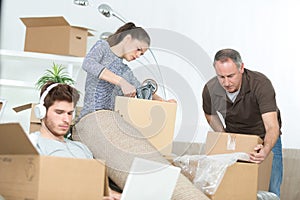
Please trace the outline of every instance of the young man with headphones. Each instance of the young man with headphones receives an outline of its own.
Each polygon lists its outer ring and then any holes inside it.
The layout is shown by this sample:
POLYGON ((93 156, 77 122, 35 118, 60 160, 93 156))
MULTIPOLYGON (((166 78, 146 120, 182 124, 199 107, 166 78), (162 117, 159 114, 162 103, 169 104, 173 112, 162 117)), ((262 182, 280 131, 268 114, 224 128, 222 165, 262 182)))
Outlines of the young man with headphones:
MULTIPOLYGON (((39 152, 39 153, 43 155, 65 157, 79 158, 88 159, 93 159, 93 156, 90 150, 82 143, 75 141, 70 140, 64 137, 69 130, 72 122, 74 110, 78 101, 80 96, 77 90, 69 85, 51 82, 47 82, 43 87, 41 91, 41 95, 39 104, 34 108, 35 114, 37 118, 41 119, 41 125, 40 131, 30 134, 29 136, 31 140, 39 152)), ((111 192, 110 197, 105 197, 104 200, 120 200, 120 194, 116 192, 111 192)))

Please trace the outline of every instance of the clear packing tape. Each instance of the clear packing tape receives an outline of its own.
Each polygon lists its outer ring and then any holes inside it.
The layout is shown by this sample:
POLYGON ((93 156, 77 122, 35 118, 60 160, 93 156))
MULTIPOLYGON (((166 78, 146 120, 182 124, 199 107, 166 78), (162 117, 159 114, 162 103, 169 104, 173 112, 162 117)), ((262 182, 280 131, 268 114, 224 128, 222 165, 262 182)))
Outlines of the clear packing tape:
POLYGON ((226 154, 208 155, 210 156, 204 155, 185 155, 174 159, 174 165, 179 167, 183 170, 180 171, 195 184, 194 185, 206 194, 210 195, 214 195, 225 173, 227 168, 232 165, 238 160, 249 161, 249 155, 246 153, 239 152, 237 153, 226 154))

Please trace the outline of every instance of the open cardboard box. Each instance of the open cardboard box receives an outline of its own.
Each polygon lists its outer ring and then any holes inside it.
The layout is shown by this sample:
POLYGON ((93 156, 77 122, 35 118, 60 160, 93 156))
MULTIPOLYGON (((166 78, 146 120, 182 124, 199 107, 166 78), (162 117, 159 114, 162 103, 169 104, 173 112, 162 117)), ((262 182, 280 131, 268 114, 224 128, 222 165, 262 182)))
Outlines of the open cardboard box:
MULTIPOLYGON (((215 194, 210 196, 209 195, 210 199, 215 200, 256 200, 258 190, 268 191, 270 178, 271 174, 273 154, 272 153, 268 156, 263 163, 259 164, 244 162, 239 161, 227 168, 226 172, 215 194)), ((260 137, 255 135, 228 133, 208 132, 206 143, 206 155, 210 155, 228 153, 241 152, 250 153, 254 148, 257 144, 261 144, 263 142, 260 137)))
POLYGON ((26 27, 26 31, 25 44, 24 51, 46 53, 75 56, 83 57, 86 55, 87 41, 87 37, 92 35, 89 31, 90 29, 82 27, 72 26, 67 22, 63 16, 55 16, 51 17, 28 17, 20 18, 26 27))
POLYGON ((126 121, 140 131, 150 142, 155 147, 164 155, 171 155, 172 151, 172 145, 173 141, 175 124, 177 105, 176 103, 172 103, 152 100, 148 100, 135 98, 130 98, 121 96, 117 96, 115 100, 115 109, 124 119, 126 121))
POLYGON ((0 194, 7 200, 22 200, 26 199, 35 200, 48 200, 61 199, 80 200, 84 199, 95 200, 102 200, 105 191, 107 193, 107 183, 105 177, 105 164, 101 161, 90 159, 83 159, 67 158, 44 156, 39 155, 37 151, 32 144, 26 134, 18 123, 9 123, 0 125, 0 194))

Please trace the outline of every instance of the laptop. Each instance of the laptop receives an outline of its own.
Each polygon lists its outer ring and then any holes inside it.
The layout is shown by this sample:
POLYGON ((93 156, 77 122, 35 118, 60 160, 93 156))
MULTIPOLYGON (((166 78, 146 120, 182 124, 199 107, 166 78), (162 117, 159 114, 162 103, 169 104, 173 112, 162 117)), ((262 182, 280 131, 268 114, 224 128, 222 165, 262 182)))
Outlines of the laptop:
POLYGON ((180 168, 173 166, 169 164, 164 164, 140 158, 135 158, 130 169, 130 171, 125 184, 122 195, 121 200, 152 200, 156 199, 163 200, 170 200, 172 196, 174 190, 180 173, 180 168))

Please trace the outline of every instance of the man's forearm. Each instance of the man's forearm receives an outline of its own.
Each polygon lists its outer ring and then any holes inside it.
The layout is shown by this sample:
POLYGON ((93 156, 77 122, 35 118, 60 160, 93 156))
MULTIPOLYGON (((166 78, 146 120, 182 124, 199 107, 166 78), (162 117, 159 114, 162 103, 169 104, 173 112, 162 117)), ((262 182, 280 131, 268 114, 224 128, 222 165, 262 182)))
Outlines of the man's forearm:
POLYGON ((217 132, 225 132, 225 130, 223 125, 218 115, 211 115, 205 114, 205 116, 207 120, 207 121, 213 130, 217 132))
POLYGON ((278 138, 280 133, 279 130, 279 125, 277 119, 277 113, 273 112, 271 112, 269 113, 263 114, 262 116, 264 123, 266 132, 264 140, 264 149, 269 153, 272 149, 277 141, 278 138))

